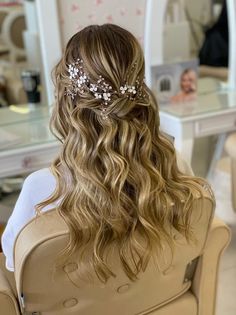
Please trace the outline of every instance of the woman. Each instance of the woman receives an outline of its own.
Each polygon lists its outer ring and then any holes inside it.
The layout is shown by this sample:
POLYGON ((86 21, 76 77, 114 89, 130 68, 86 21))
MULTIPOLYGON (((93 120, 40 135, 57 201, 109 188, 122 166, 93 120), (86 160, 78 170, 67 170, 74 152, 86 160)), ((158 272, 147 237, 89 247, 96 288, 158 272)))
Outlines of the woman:
MULTIPOLYGON (((6 266, 10 271, 14 271, 13 258, 13 247, 14 241, 21 228, 36 214, 49 209, 56 208, 70 229, 70 240, 63 256, 68 257, 76 251, 82 255, 92 245, 93 251, 90 258, 90 264, 101 281, 105 282, 114 274, 105 258, 105 254, 112 245, 116 244, 123 269, 130 279, 136 279, 140 270, 144 270, 152 254, 161 248, 161 240, 166 239, 171 247, 173 243, 169 227, 177 229, 188 240, 192 240, 191 219, 193 204, 196 199, 205 199, 204 180, 191 176, 184 175, 181 164, 177 165, 176 154, 172 142, 159 130, 160 124, 156 100, 144 81, 144 56, 139 44, 133 35, 118 26, 107 24, 102 26, 92 25, 74 35, 68 43, 63 56, 55 69, 56 102, 51 120, 51 129, 62 142, 62 148, 60 154, 49 169, 43 169, 32 174, 26 179, 21 193, 2 239, 3 250, 6 257, 6 266)), ((207 191, 208 198, 213 199, 207 191)))
POLYGON ((196 100, 197 96, 197 87, 196 89, 197 81, 197 77, 196 73, 193 69, 189 68, 185 70, 184 71, 181 75, 180 82, 180 86, 181 90, 176 95, 171 98, 171 102, 186 102, 196 100))

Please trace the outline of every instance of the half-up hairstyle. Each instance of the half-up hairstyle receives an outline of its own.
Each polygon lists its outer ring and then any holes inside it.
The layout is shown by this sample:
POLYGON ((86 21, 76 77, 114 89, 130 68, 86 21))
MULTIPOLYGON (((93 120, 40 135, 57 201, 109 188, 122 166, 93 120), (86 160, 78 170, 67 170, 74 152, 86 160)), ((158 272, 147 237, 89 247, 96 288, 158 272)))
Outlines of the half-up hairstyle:
POLYGON ((114 24, 92 25, 75 34, 69 41, 61 60, 55 68, 54 75, 56 94, 56 101, 51 120, 51 129, 63 144, 60 154, 51 166, 51 170, 57 181, 56 189, 50 198, 37 206, 38 212, 47 205, 57 202, 57 210, 69 227, 70 239, 64 253, 65 257, 78 253, 82 264, 85 256, 88 264, 94 270, 101 281, 106 282, 111 276, 115 276, 107 260, 109 249, 116 247, 124 271, 130 279, 135 280, 141 270, 145 270, 152 254, 160 252, 162 239, 167 241, 172 248, 173 241, 168 227, 173 227, 189 241, 193 238, 190 224, 193 202, 198 198, 203 198, 203 186, 207 183, 202 179, 185 175, 178 169, 175 150, 172 143, 160 130, 160 122, 157 102, 151 91, 144 83, 144 56, 139 43, 131 33, 114 24), (102 107, 101 100, 95 98, 89 91, 79 92, 72 98, 67 92, 71 83, 68 70, 70 65, 75 63, 78 59, 83 60, 83 66, 92 83, 97 81, 101 75, 114 91, 119 91, 124 84, 134 86, 138 78, 142 89, 143 97, 130 98, 115 92, 106 110, 107 119, 103 119, 101 113, 102 107))

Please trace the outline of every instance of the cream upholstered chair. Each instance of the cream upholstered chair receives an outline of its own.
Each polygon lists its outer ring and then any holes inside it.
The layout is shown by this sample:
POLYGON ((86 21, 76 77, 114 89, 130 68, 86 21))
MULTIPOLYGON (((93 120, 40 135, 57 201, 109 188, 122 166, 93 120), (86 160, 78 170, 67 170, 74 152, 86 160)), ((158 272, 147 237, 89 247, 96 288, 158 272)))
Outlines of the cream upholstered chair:
POLYGON ((233 134, 229 135, 226 141, 225 145, 225 149, 229 156, 230 156, 231 162, 231 189, 232 203, 235 213, 236 211, 236 133, 231 133, 233 134))
POLYGON ((19 315, 21 310, 23 314, 60 315, 119 315, 139 315, 143 314, 162 315, 213 315, 215 310, 216 290, 219 261, 223 250, 228 244, 230 237, 230 232, 227 226, 215 218, 210 226, 212 214, 212 204, 207 197, 204 201, 202 215, 200 215, 198 200, 194 206, 192 220, 192 224, 197 240, 194 244, 190 245, 177 231, 173 231, 173 237, 176 241, 172 260, 168 247, 164 245, 164 254, 159 256, 158 261, 150 261, 145 272, 140 274, 138 280, 133 282, 125 275, 120 267, 115 248, 108 258, 117 277, 108 280, 106 284, 101 283, 92 273, 86 280, 77 273, 83 266, 79 265, 79 261, 74 255, 65 265, 57 265, 59 254, 68 241, 68 229, 61 217, 53 210, 45 213, 28 223, 19 234, 15 244, 15 287, 13 277, 9 279, 9 273, 0 270, 0 304, 1 314, 8 315, 19 315))

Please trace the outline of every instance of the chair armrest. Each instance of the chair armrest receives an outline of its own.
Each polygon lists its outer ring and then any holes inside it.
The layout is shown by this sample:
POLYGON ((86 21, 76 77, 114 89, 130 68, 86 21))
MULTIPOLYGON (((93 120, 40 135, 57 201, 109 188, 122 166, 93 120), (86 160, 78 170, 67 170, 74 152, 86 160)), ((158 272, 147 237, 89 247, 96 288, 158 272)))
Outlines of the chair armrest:
POLYGON ((223 253, 224 249, 226 249, 230 241, 231 237, 231 232, 228 226, 219 219, 214 217, 204 251, 202 255, 199 260, 193 280, 191 289, 198 301, 198 315, 214 315, 215 313, 216 297, 219 267, 220 259, 223 253))
POLYGON ((236 157, 231 157, 231 196, 233 208, 236 213, 236 157))
POLYGON ((20 315, 19 307, 17 301, 13 292, 2 270, 0 270, 0 304, 1 314, 8 315, 20 315))
POLYGON ((225 149, 231 159, 231 190, 232 202, 235 213, 236 211, 236 134, 235 132, 231 134, 230 134, 227 139, 225 143, 225 149))

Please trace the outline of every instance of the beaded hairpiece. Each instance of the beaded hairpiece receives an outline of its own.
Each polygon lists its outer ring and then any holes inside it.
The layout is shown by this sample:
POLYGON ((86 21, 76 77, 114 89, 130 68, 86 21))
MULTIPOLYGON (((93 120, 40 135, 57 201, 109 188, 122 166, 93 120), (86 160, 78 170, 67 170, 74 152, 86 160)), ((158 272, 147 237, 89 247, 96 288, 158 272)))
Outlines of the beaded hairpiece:
MULTIPOLYGON (((112 99, 112 96, 115 95, 126 97, 133 100, 137 97, 146 97, 142 90, 142 85, 137 78, 136 85, 129 85, 126 83, 120 87, 119 91, 113 90, 112 86, 107 83, 104 78, 100 75, 98 80, 94 83, 91 82, 91 80, 84 70, 83 63, 83 59, 77 59, 75 63, 69 64, 68 70, 69 74, 69 78, 71 83, 67 90, 67 95, 74 99, 77 94, 82 94, 88 92, 92 94, 95 99, 101 100, 102 112, 102 117, 107 118, 106 110, 108 106, 112 99)), ((136 64, 135 64, 132 69, 133 71, 136 64)))

